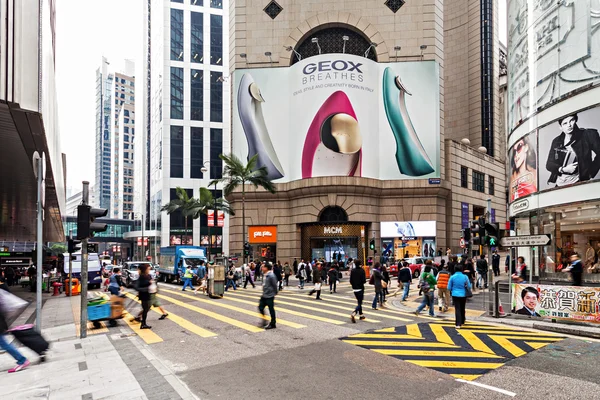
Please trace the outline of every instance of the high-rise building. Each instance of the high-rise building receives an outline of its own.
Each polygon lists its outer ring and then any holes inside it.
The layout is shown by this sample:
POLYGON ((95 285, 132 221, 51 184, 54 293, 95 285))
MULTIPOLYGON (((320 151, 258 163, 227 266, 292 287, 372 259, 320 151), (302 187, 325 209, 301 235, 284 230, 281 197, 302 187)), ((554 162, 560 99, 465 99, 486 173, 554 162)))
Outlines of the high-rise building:
MULTIPOLYGON (((229 146, 229 132, 224 121, 229 121, 228 44, 228 3, 220 0, 146 0, 144 4, 144 70, 143 95, 138 99, 139 108, 143 109, 143 118, 138 118, 138 133, 135 146, 139 151, 143 145, 145 152, 136 152, 136 178, 145 182, 136 187, 136 211, 146 215, 147 229, 158 232, 156 238, 151 238, 148 251, 153 254, 153 247, 180 244, 210 245, 209 236, 214 236, 213 254, 221 252, 223 227, 208 228, 206 214, 196 220, 186 222, 179 212, 168 215, 160 210, 163 205, 176 197, 176 188, 180 187, 196 198, 200 187, 207 187, 211 180, 222 176, 222 162, 219 157, 229 146), (141 161, 144 167, 137 168, 137 160, 141 161), (139 101, 144 101, 143 108, 139 101)), ((211 187, 215 196, 221 196, 220 187, 211 187)))
POLYGON ((96 72, 96 173, 95 198, 99 207, 108 209, 110 218, 133 219, 134 167, 135 107, 135 90, 134 63, 130 60, 125 60, 125 67, 123 72, 110 72, 109 63, 103 56, 101 67, 96 72))
MULTIPOLYGON (((246 240, 253 246, 253 257, 261 259, 320 258, 358 258, 366 261, 369 241, 374 240, 378 256, 384 251, 400 259, 405 256, 430 258, 450 251, 460 253, 461 229, 469 226, 469 221, 485 213, 490 198, 489 216, 492 221, 503 222, 506 218, 504 134, 500 133, 497 0, 410 1, 350 0, 324 3, 319 0, 293 0, 285 1, 231 2, 230 22, 230 54, 233 92, 232 129, 232 152, 243 159, 257 155, 260 165, 266 167, 278 190, 275 196, 250 188, 245 193, 246 225, 238 212, 230 221, 230 253, 241 253, 246 240)), ((238 189, 230 198, 233 208, 241 208, 242 193, 238 189)))

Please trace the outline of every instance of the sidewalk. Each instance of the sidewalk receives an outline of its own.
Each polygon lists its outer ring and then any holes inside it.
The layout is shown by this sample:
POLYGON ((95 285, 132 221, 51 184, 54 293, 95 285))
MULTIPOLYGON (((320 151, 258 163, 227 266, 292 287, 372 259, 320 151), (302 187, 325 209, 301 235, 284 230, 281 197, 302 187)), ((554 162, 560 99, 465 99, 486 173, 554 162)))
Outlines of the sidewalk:
POLYGON ((535 319, 523 318, 513 318, 509 317, 497 318, 482 316, 477 319, 478 321, 509 325, 510 326, 516 326, 571 335, 599 339, 600 339, 600 326, 596 327, 595 326, 575 324, 561 323, 557 323, 535 319))
MULTIPOLYGON (((77 324, 80 297, 71 298, 64 296, 46 298, 42 311, 42 322, 43 336, 52 343, 45 363, 40 363, 36 353, 24 347, 18 348, 31 362, 31 366, 17 373, 7 374, 7 370, 15 365, 14 359, 6 353, 0 355, 0 391, 2 399, 49 399, 72 400, 147 399, 154 400, 179 399, 188 400, 197 399, 181 381, 158 359, 154 356, 148 345, 144 343, 123 323, 105 333, 94 333, 83 339, 78 339, 77 324)), ((35 302, 12 325, 19 325, 26 321, 31 322, 31 310, 35 319, 35 302)))

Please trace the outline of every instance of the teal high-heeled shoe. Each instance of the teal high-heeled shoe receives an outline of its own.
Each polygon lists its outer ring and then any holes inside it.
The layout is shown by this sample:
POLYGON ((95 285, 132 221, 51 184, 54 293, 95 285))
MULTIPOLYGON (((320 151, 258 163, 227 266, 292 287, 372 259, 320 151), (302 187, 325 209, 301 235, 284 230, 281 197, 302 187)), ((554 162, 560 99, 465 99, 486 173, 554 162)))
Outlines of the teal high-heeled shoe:
POLYGON ((396 142, 396 159, 399 170, 402 174, 410 176, 420 176, 429 174, 435 171, 431 161, 428 156, 412 124, 406 107, 405 98, 406 95, 412 95, 406 89, 402 83, 399 76, 395 76, 391 68, 387 67, 384 71, 383 80, 383 101, 388 121, 396 142))

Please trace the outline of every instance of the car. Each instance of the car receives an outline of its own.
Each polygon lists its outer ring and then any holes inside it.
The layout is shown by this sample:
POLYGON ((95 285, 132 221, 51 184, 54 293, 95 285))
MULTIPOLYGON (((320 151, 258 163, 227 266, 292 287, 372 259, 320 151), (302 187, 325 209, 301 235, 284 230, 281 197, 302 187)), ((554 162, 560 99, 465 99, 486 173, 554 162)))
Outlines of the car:
POLYGON ((139 278, 139 274, 138 269, 143 265, 147 265, 149 268, 150 276, 154 279, 156 278, 157 272, 153 267, 152 263, 144 261, 130 261, 128 262, 124 262, 122 266, 122 273, 126 287, 132 287, 139 278))
POLYGON ((412 257, 410 258, 405 258, 404 261, 408 262, 409 266, 409 267, 414 278, 419 278, 420 275, 423 267, 425 263, 425 259, 420 257, 412 257))

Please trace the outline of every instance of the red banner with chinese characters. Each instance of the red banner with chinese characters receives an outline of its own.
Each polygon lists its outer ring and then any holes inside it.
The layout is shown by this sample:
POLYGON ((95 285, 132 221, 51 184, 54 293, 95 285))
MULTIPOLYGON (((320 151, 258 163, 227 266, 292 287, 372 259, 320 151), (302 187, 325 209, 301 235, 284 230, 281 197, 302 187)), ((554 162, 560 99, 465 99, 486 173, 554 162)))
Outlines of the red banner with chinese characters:
POLYGON ((208 210, 207 212, 208 222, 207 226, 209 227, 213 227, 215 226, 214 221, 214 214, 215 216, 214 210, 208 210))
POLYGON ((220 227, 224 227, 224 223, 225 215, 223 211, 218 211, 217 214, 217 226, 220 227))
POLYGON ((600 323, 600 287, 566 286, 548 285, 526 284, 512 284, 513 293, 512 304, 512 312, 516 314, 540 318, 568 320, 600 323))

